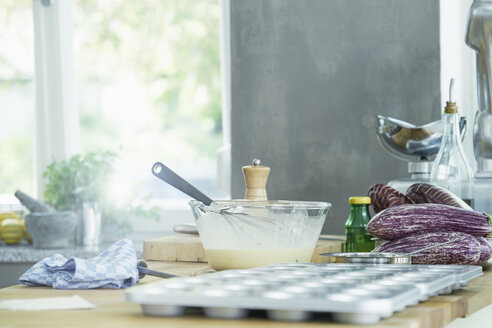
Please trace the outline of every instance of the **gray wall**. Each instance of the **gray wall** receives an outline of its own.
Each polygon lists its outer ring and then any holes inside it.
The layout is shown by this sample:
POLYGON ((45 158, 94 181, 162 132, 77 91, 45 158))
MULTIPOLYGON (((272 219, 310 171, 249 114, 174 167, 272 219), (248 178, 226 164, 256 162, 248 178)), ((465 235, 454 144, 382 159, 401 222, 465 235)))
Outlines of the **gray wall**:
POLYGON ((365 195, 371 185, 407 176, 406 163, 387 154, 377 142, 375 120, 377 114, 387 115, 416 124, 422 124, 439 119, 440 113, 439 0, 231 0, 231 81, 232 197, 243 198, 244 182, 240 168, 256 157, 272 168, 267 187, 269 199, 313 200, 331 202, 333 206, 324 229, 324 233, 343 233, 349 207, 347 201, 350 196, 365 195))

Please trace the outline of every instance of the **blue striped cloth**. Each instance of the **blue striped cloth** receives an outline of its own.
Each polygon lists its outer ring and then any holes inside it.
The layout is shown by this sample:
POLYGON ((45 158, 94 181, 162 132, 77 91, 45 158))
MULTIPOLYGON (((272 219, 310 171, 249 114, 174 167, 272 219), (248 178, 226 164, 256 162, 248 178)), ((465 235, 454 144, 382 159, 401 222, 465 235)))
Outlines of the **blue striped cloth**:
POLYGON ((41 260, 23 274, 19 279, 19 283, 30 286, 50 286, 56 289, 78 289, 111 288, 115 289, 122 288, 126 288, 135 285, 138 280, 137 260, 132 241, 128 239, 123 239, 118 241, 109 248, 97 256, 91 259, 81 259, 73 257, 68 259, 60 254, 54 254, 41 260))

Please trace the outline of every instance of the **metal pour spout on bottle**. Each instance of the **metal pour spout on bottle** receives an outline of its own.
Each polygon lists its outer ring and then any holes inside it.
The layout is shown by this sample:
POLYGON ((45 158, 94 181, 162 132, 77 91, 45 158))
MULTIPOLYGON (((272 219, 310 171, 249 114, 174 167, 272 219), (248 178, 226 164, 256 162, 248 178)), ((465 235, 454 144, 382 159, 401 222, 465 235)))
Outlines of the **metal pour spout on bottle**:
POLYGON ((470 9, 468 17, 467 32, 465 41, 467 45, 476 51, 477 90, 478 102, 478 110, 475 117, 473 135, 474 154, 477 161, 478 167, 477 176, 482 175, 492 177, 492 100, 491 102, 492 91, 492 0, 475 0, 470 9))

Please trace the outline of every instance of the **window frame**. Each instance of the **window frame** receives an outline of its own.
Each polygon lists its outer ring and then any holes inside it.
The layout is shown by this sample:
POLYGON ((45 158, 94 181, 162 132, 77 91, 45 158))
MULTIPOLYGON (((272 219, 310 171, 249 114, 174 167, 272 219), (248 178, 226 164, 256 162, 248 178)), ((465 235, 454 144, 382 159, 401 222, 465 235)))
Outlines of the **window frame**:
POLYGON ((79 118, 76 103, 75 68, 73 45, 73 36, 72 0, 33 0, 34 42, 35 74, 34 80, 35 90, 35 166, 34 185, 38 197, 42 198, 44 187, 42 174, 44 169, 53 159, 60 160, 66 159, 79 151, 79 118))
MULTIPOLYGON (((43 198, 44 184, 42 175, 44 169, 53 159, 60 160, 67 159, 80 151, 79 115, 76 102, 77 96, 73 39, 73 19, 72 14, 73 0, 33 0, 35 76, 35 124, 36 128, 35 139, 35 179, 34 184, 38 199, 43 198)), ((230 198, 231 183, 230 96, 231 90, 230 47, 230 0, 218 0, 221 8, 220 27, 220 51, 222 87, 222 114, 223 144, 217 151, 217 183, 220 191, 230 198)), ((167 227, 147 220, 137 226, 130 238, 139 240, 155 236, 172 233, 172 225, 182 222, 194 222, 189 207, 182 201, 162 200, 156 204, 161 204, 167 227)))

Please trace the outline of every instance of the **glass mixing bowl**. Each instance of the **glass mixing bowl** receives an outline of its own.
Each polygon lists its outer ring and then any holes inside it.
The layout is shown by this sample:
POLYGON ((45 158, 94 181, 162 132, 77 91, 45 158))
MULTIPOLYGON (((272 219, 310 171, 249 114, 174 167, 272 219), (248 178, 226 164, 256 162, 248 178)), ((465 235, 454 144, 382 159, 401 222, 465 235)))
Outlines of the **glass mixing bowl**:
POLYGON ((216 270, 249 268, 276 263, 297 262, 310 262, 314 250, 331 204, 322 202, 290 201, 254 201, 246 200, 216 201, 210 206, 206 206, 197 200, 193 200, 188 203, 192 209, 196 222, 199 234, 209 262, 210 266, 216 270))

